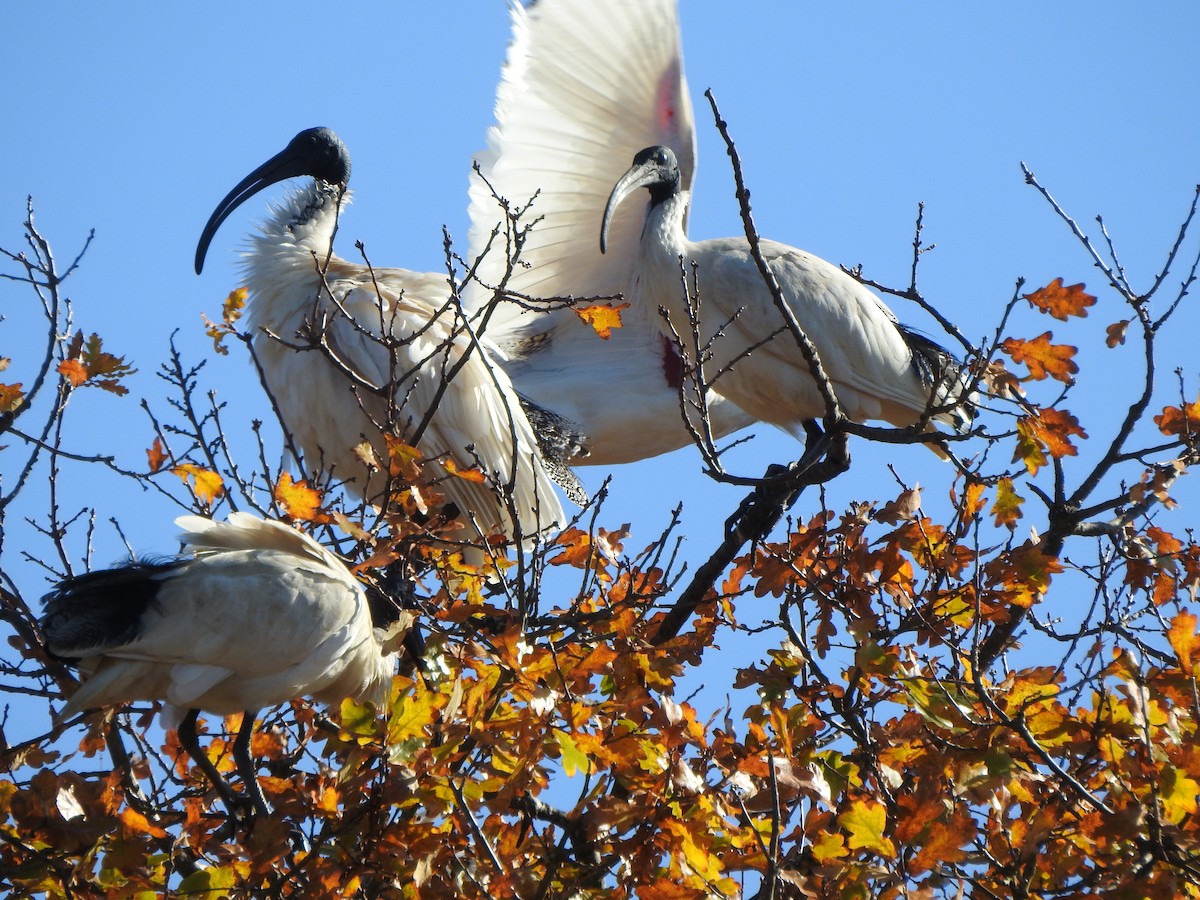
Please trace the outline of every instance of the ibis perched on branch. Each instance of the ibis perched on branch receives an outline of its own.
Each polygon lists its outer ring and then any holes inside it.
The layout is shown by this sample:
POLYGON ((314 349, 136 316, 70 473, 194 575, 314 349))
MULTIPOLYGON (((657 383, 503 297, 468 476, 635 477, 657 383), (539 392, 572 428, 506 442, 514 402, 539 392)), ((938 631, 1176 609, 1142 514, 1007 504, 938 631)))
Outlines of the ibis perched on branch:
POLYGON ((475 332, 453 296, 447 276, 350 262, 333 254, 332 243, 341 211, 348 201, 349 155, 342 141, 329 128, 310 128, 298 134, 284 149, 245 177, 217 206, 204 229, 196 251, 196 272, 200 273, 209 244, 220 225, 244 201, 267 186, 289 178, 309 176, 309 181, 275 207, 254 238, 244 266, 250 295, 248 322, 256 357, 284 425, 312 467, 323 466, 361 498, 378 504, 387 486, 388 432, 420 450, 436 477, 437 487, 484 536, 497 532, 513 540, 528 539, 566 520, 549 472, 553 471, 576 489, 573 475, 552 454, 576 454, 582 437, 559 416, 538 410, 542 428, 564 427, 556 438, 541 441, 550 458, 543 460, 538 438, 506 373, 492 362, 493 347, 475 332), (383 475, 370 465, 369 445, 383 475), (472 470, 481 470, 486 478, 472 477, 472 470))
MULTIPOLYGON (((685 446, 692 439, 681 418, 681 369, 676 349, 653 328, 657 310, 629 295, 642 222, 637 210, 618 210, 610 222, 610 254, 598 253, 594 231, 613 183, 638 149, 652 143, 670 146, 677 157, 683 186, 691 184, 696 154, 692 110, 683 68, 676 0, 541 0, 527 7, 511 3, 513 36, 496 99, 496 124, 489 130, 487 150, 477 157, 481 177, 471 178, 470 257, 477 261, 477 280, 464 286, 464 304, 476 311, 493 302, 493 287, 530 298, 608 298, 619 294, 632 304, 619 312, 624 323, 605 341, 569 307, 548 312, 529 311, 537 303, 502 302, 491 314, 487 334, 504 350, 506 370, 522 394, 578 423, 588 439, 589 456, 578 464, 611 465, 649 457, 685 446), (495 198, 503 197, 512 208, 529 207, 514 226, 495 198), (505 247, 519 237, 519 265, 512 267, 505 247)), ((713 393, 706 399, 712 433, 720 436, 750 424, 751 417, 713 393)), ((690 406, 694 425, 698 404, 690 406)))
MULTIPOLYGON (((681 335, 698 328, 702 342, 711 341, 708 378, 720 372, 717 388, 747 413, 803 439, 814 421, 825 417, 828 408, 795 334, 789 329, 743 237, 691 242, 684 233, 690 195, 675 152, 667 146, 650 146, 635 154, 632 165, 613 187, 601 221, 600 250, 613 249, 607 240, 623 200, 641 187, 650 193, 635 257, 635 303, 667 314, 660 327, 681 335), (689 304, 683 284, 695 265, 697 303, 689 304)), ((928 418, 963 430, 970 424, 969 380, 954 357, 932 341, 905 328, 875 294, 835 266, 799 249, 763 239, 758 246, 780 287, 785 305, 815 350, 843 414, 852 421, 881 420, 897 427, 911 426, 928 418)))
POLYGON ((339 558, 306 535, 282 523, 235 512, 223 524, 192 515, 177 519, 183 541, 195 554, 167 561, 140 561, 67 579, 47 595, 41 626, 49 650, 57 656, 75 660, 83 680, 62 711, 63 719, 86 709, 143 700, 164 700, 166 727, 178 726, 180 741, 232 810, 237 806, 234 793, 196 742, 195 721, 200 709, 220 715, 246 712, 233 749, 239 772, 256 811, 267 812, 249 751, 256 711, 304 696, 334 704, 348 697, 384 706, 395 665, 391 634, 405 626, 399 609, 388 602, 369 603, 367 593, 339 558))

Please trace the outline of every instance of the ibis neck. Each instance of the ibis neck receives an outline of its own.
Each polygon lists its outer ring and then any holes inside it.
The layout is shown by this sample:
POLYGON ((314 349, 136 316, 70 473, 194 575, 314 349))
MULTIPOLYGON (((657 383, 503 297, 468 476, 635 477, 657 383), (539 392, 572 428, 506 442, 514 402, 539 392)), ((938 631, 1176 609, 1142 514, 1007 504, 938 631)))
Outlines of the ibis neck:
POLYGON ((302 303, 310 309, 320 286, 316 267, 332 257, 332 245, 340 210, 349 200, 349 193, 318 179, 312 179, 307 185, 273 206, 270 214, 252 237, 250 250, 245 257, 245 278, 252 297, 249 309, 250 326, 256 329, 260 326, 273 330, 302 303))
POLYGON ((690 191, 677 191, 660 199, 652 198, 648 211, 642 235, 642 246, 653 248, 657 251, 665 252, 670 258, 675 258, 684 252, 688 243, 684 226, 690 201, 690 191))

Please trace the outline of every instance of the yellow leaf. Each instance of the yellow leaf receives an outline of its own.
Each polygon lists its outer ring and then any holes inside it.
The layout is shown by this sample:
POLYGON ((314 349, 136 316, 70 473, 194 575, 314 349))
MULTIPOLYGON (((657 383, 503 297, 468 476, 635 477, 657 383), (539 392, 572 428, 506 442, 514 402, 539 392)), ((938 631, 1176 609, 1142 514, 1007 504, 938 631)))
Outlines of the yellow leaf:
POLYGON ((663 830, 679 838, 679 848, 682 852, 684 859, 696 874, 710 882, 720 879, 723 869, 720 859, 706 848, 697 843, 696 839, 683 820, 670 818, 663 821, 663 830))
POLYGON ((191 486, 196 496, 203 504, 210 505, 218 497, 224 493, 223 481, 218 473, 190 463, 186 463, 172 468, 170 471, 180 477, 185 484, 189 484, 189 476, 192 480, 191 486))
POLYGON ((896 857, 896 849, 892 841, 885 835, 886 825, 886 808, 881 804, 874 801, 859 800, 852 803, 849 809, 839 815, 839 824, 849 832, 848 846, 852 849, 864 849, 881 856, 892 858, 896 857))
POLYGON ((610 338, 612 329, 622 327, 620 311, 628 307, 630 303, 623 303, 616 306, 601 304, 595 304, 580 308, 573 308, 576 314, 586 323, 592 327, 600 338, 606 340, 610 338))
POLYGON ((1016 493, 1011 478, 1003 477, 998 483, 996 500, 992 508, 992 512, 995 517, 995 524, 1007 526, 1010 530, 1015 529, 1018 520, 1021 516, 1021 506, 1025 499, 1016 493))
POLYGON ((206 334, 213 339, 215 352, 227 356, 228 350, 223 344, 225 337, 236 333, 235 323, 240 318, 248 296, 248 288, 240 287, 231 292, 224 301, 222 307, 222 321, 219 323, 211 321, 205 314, 201 314, 206 327, 206 334))
POLYGON ((555 737, 561 753, 561 759, 564 771, 568 777, 573 777, 578 771, 588 775, 591 770, 591 764, 587 755, 579 750, 575 742, 569 734, 563 731, 555 731, 555 737))
POLYGON ((433 722, 435 710, 442 706, 444 697, 426 688, 422 679, 417 679, 410 694, 398 698, 390 710, 387 733, 387 741, 390 746, 415 738, 424 741, 433 722))
POLYGON ((285 472, 280 475, 273 492, 275 500, 292 520, 312 522, 320 524, 332 521, 330 517, 320 512, 322 495, 304 480, 294 481, 289 473, 285 472))
POLYGON ((1198 796, 1200 796, 1200 783, 1189 777, 1182 771, 1173 767, 1167 767, 1164 772, 1159 786, 1164 818, 1173 825, 1178 825, 1188 816, 1197 814, 1198 809, 1198 796))
POLYGON ((847 855, 847 849, 843 835, 835 832, 821 832, 811 844, 811 850, 814 858, 818 863, 822 863, 841 858, 847 855))
POLYGON ((342 701, 340 709, 340 716, 341 736, 343 740, 353 740, 365 744, 370 742, 378 732, 378 714, 374 705, 370 702, 360 703, 351 698, 347 698, 342 701))

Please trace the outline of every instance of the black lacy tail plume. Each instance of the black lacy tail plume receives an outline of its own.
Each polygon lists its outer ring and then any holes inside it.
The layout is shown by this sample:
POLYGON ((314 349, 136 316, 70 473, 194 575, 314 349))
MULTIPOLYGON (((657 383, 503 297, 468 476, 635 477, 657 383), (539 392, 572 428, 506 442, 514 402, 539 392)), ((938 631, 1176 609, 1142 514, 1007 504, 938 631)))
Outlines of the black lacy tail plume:
POLYGON ((961 361, 947 349, 923 334, 899 324, 898 328, 912 354, 913 365, 924 385, 939 387, 936 405, 960 404, 953 414, 954 426, 961 431, 968 429, 976 414, 975 404, 963 395, 969 383, 961 361))
POLYGON ((547 474, 565 491, 569 500, 581 507, 589 501, 586 492, 569 466, 571 459, 588 456, 587 437, 578 424, 558 414, 539 406, 524 396, 518 395, 523 409, 532 427, 547 474))
POLYGON ((46 609, 39 622, 50 652, 64 659, 71 659, 127 643, 137 638, 143 614, 156 597, 166 575, 184 565, 187 561, 135 560, 122 566, 88 573, 64 580, 42 599, 46 609))

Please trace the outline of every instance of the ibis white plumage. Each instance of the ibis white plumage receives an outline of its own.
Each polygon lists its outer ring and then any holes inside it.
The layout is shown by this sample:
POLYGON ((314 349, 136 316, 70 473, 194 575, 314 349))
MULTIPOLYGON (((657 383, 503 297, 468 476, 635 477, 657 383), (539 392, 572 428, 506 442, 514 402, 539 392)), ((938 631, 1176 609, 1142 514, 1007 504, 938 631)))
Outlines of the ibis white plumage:
MULTIPOLYGON (((703 341, 714 336, 709 372, 725 371, 717 385, 723 394, 755 418, 769 422, 798 437, 805 435, 805 423, 823 417, 826 408, 815 380, 753 260, 747 239, 740 237, 691 242, 684 233, 689 198, 674 151, 663 145, 644 148, 613 188, 601 222, 601 248, 605 249, 613 218, 623 199, 644 186, 649 192, 636 259, 635 300, 650 309, 665 309, 675 330, 683 332, 691 327, 681 281, 681 268, 696 266, 700 298, 697 321, 703 341)), ((828 262, 793 247, 763 239, 760 250, 779 283, 786 304, 814 346, 844 414, 853 421, 881 420, 899 427, 911 426, 925 417, 962 429, 972 418, 965 375, 953 356, 930 340, 905 328, 874 293, 828 262)))
MULTIPOLYGON (((432 462, 439 488, 482 532, 527 539, 566 520, 549 469, 574 488, 569 470, 542 456, 536 434, 508 377, 491 359, 495 349, 473 332, 444 275, 352 263, 333 254, 332 243, 341 211, 348 201, 349 155, 340 139, 328 127, 303 130, 279 153, 244 178, 213 211, 196 250, 196 272, 200 273, 209 243, 223 221, 248 197, 281 180, 308 174, 312 180, 276 205, 253 239, 244 267, 250 295, 248 321, 257 358, 286 428, 312 467, 323 466, 359 497, 378 503, 387 479, 367 465, 358 447, 366 440, 379 461, 390 459, 383 432, 393 428, 432 462), (439 462, 448 458, 460 471, 480 467, 487 476, 486 484, 451 474, 439 462), (309 350, 297 349, 298 335, 309 335, 309 350)), ((577 452, 577 434, 567 428, 566 453, 577 452)), ((544 428, 563 421, 548 413, 540 418, 544 428)), ((556 444, 543 441, 551 457, 556 444)))
MULTIPOLYGON (((685 446, 691 439, 681 417, 679 360, 672 345, 655 331, 650 320, 658 312, 629 295, 642 221, 636 210, 617 211, 610 223, 610 254, 604 257, 596 249, 595 228, 614 180, 627 168, 629 156, 650 143, 670 146, 678 158, 682 183, 689 185, 694 171, 695 137, 691 104, 684 74, 676 0, 541 0, 527 7, 512 2, 513 35, 496 100, 496 122, 488 134, 488 149, 477 158, 482 176, 471 179, 470 256, 478 260, 477 281, 464 286, 464 302, 475 311, 493 301, 493 288, 503 283, 508 292, 539 298, 627 295, 633 305, 622 311, 623 325, 605 342, 569 308, 535 313, 520 304, 501 302, 491 315, 487 334, 505 351, 504 367, 522 394, 580 424, 590 455, 579 465, 611 465, 649 457, 685 446), (511 229, 493 195, 493 190, 516 208, 532 202, 520 225, 529 226, 521 242, 520 265, 510 271, 502 237, 511 229), (502 236, 489 253, 482 253, 496 231, 502 236)), ((706 400, 714 433, 725 434, 750 424, 750 416, 715 394, 706 400)))
POLYGON ((400 620, 400 611, 379 602, 372 608, 364 589, 339 558, 306 535, 282 523, 235 512, 221 523, 195 516, 177 518, 182 540, 195 554, 167 561, 132 561, 120 567, 88 573, 62 582, 46 598, 41 627, 51 653, 76 660, 83 679, 61 713, 64 718, 86 709, 143 700, 159 700, 169 704, 164 716, 167 727, 179 726, 181 741, 232 809, 233 793, 196 744, 194 725, 199 709, 222 715, 247 712, 234 749, 245 786, 259 812, 266 809, 248 753, 255 711, 305 696, 335 704, 348 697, 384 705, 396 663, 387 629, 400 620))

